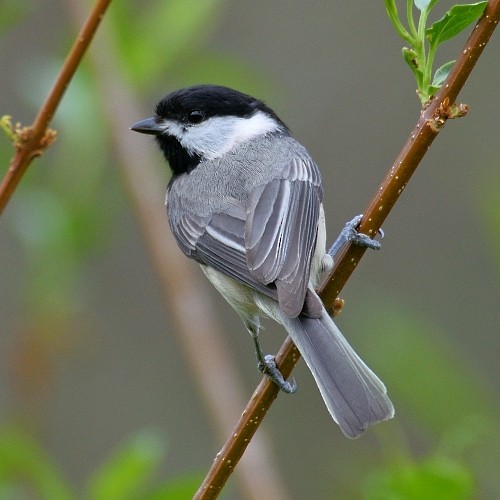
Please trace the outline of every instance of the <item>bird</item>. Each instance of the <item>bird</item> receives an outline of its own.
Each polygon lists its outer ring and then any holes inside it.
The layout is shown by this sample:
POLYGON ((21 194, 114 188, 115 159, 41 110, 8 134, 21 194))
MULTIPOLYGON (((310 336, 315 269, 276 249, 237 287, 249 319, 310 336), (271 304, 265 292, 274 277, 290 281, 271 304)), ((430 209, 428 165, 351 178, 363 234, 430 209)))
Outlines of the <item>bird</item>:
POLYGON ((298 349, 312 374, 332 418, 348 438, 357 438, 372 424, 394 417, 394 408, 384 384, 354 351, 335 324, 315 290, 331 268, 338 250, 348 240, 377 249, 381 244, 356 230, 362 216, 358 216, 348 223, 332 247, 327 252, 322 180, 318 167, 305 147, 294 138, 286 124, 261 100, 233 89, 219 85, 203 84, 180 89, 168 94, 156 106, 154 116, 140 121, 129 127, 133 131, 154 136, 172 172, 167 188, 166 207, 170 227, 177 244, 186 256, 198 262, 205 275, 239 315, 253 340, 259 369, 285 392, 295 393, 297 385, 284 379, 272 355, 264 355, 259 338, 260 318, 271 318, 283 326, 298 349))

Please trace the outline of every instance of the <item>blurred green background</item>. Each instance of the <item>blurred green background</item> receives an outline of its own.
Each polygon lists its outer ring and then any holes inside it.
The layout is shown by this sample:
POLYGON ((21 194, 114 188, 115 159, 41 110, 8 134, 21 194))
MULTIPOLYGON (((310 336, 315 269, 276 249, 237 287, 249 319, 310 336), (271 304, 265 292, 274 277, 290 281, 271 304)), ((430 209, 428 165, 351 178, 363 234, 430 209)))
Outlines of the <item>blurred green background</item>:
MULTIPOLYGON (((176 322, 161 297, 160 284, 150 260, 122 169, 116 136, 162 168, 162 191, 170 175, 154 143, 129 131, 130 124, 149 115, 162 95, 182 86, 200 83, 224 84, 263 98, 290 127, 320 165, 323 176, 327 225, 332 241, 347 219, 362 212, 418 118, 419 104, 411 75, 400 56, 401 43, 386 17, 383 2, 219 1, 198 0, 126 1, 112 3, 90 53, 72 83, 53 122, 59 138, 43 157, 33 163, 0 221, 0 498, 189 498, 221 445, 174 332, 176 322), (118 95, 125 89, 140 113, 128 113, 124 106, 110 112, 103 87, 118 95)), ((337 323, 358 352, 384 381, 396 408, 396 419, 373 428, 357 441, 347 441, 330 419, 308 370, 301 362, 294 372, 300 388, 295 396, 280 395, 262 427, 282 486, 282 498, 455 499, 497 497, 500 492, 498 418, 499 403, 500 157, 498 117, 500 113, 500 33, 495 33, 459 99, 471 106, 468 117, 447 123, 384 226, 386 234, 381 253, 369 252, 341 295, 347 304, 337 323)), ((8 114, 29 125, 49 89, 79 26, 78 13, 91 5, 81 1, 4 0, 0 5, 0 115, 8 114)), ((259 381, 250 339, 233 311, 210 289, 228 346, 242 374, 246 399, 259 381)), ((284 338, 282 328, 267 323, 263 339, 267 352, 276 352, 284 338)), ((467 37, 447 42, 438 54, 437 65, 456 57, 467 37)), ((0 135, 0 161, 2 176, 13 152, 6 136, 0 135)), ((224 498, 253 498, 232 478, 224 498)), ((433 18, 453 4, 442 1, 433 18)), ((152 201, 163 212, 163 195, 152 201)), ((168 231, 166 220, 158 232, 168 231)))

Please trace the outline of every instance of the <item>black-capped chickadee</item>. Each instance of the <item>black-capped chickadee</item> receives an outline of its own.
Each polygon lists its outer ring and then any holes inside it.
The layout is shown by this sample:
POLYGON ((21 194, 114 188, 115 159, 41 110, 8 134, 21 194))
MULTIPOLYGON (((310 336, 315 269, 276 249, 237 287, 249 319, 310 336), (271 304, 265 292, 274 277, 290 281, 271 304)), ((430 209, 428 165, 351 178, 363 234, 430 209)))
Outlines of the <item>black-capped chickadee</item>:
MULTIPOLYGON (((172 92, 158 103, 155 116, 134 124, 131 130, 154 135, 172 170, 172 177, 167 189, 167 212, 171 229, 179 246, 187 256, 198 261, 207 277, 238 313, 254 340, 259 368, 286 392, 295 392, 296 384, 285 381, 277 369, 272 356, 264 356, 258 340, 260 317, 270 317, 283 325, 299 350, 312 373, 330 413, 348 438, 358 437, 370 425, 393 417, 394 409, 384 385, 351 348, 328 314, 315 290, 324 275, 331 268, 333 252, 326 253, 326 235, 322 198, 323 193, 319 169, 305 148, 292 137, 286 125, 262 101, 228 88, 210 85, 200 85, 172 92)), ((352 237, 370 241, 354 231, 352 237)))

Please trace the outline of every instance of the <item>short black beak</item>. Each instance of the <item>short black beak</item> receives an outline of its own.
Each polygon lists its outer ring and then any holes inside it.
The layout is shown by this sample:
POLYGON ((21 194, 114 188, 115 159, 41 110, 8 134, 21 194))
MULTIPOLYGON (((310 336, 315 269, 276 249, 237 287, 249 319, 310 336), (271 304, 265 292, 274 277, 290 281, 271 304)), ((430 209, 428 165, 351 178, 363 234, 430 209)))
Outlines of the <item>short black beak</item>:
POLYGON ((157 117, 151 117, 138 122, 131 126, 130 130, 145 134, 156 135, 161 134, 159 133, 163 132, 157 117))

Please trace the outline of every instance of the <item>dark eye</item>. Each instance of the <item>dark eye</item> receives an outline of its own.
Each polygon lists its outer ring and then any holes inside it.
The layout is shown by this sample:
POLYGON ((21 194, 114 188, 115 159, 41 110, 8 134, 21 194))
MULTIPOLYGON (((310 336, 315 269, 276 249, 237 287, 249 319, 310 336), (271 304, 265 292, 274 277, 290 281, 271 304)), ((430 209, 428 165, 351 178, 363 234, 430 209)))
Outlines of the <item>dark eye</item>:
POLYGON ((200 110, 192 110, 188 115, 188 121, 192 124, 198 124, 202 122, 204 118, 204 113, 200 110))

